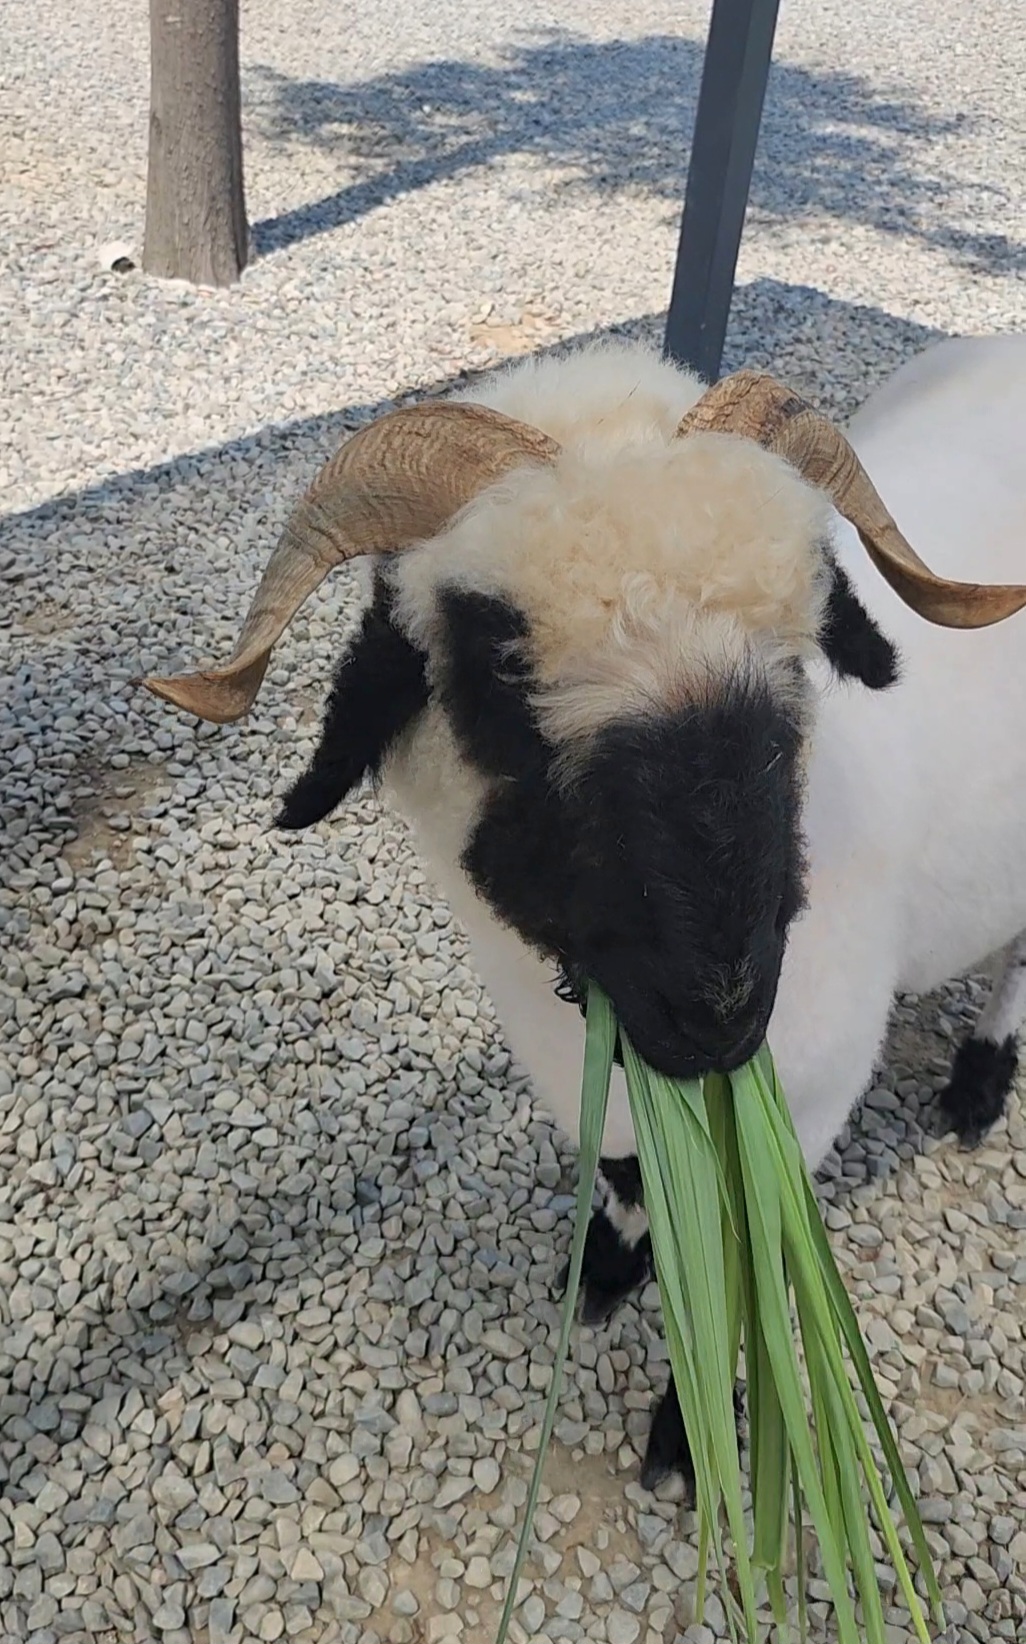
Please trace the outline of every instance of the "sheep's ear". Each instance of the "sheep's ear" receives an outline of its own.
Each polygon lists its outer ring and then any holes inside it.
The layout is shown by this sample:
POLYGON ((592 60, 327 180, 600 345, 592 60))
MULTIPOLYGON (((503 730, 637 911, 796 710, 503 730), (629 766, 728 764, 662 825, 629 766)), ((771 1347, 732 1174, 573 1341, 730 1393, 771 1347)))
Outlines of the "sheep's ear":
POLYGON ((275 825, 288 829, 301 829, 326 818, 365 777, 377 774, 391 746, 415 716, 426 706, 428 698, 424 657, 393 622, 393 595, 384 577, 376 578, 374 599, 347 654, 338 665, 325 712, 320 741, 309 766, 287 792, 275 825))
POLYGON ((829 588, 819 640, 822 651, 836 674, 841 678, 855 678, 872 690, 884 689, 897 682, 900 673, 898 651, 885 636, 859 600, 846 573, 828 552, 829 588))

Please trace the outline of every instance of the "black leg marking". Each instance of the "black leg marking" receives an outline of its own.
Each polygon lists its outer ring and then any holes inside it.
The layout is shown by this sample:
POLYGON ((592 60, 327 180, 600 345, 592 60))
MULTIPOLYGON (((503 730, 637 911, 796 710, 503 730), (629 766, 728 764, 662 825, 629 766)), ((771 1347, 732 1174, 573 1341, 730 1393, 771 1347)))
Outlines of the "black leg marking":
POLYGON ((972 1037, 961 1044, 955 1054, 950 1082, 940 1096, 940 1107, 948 1130, 953 1130, 965 1146, 975 1146, 981 1142, 995 1122, 1003 1116, 1017 1071, 1018 1057, 1015 1038, 1009 1035, 999 1043, 982 1038, 972 1037))
POLYGON ((695 1494, 695 1479, 691 1453, 675 1384, 671 1375, 668 1387, 655 1409, 641 1471, 640 1479, 643 1489, 654 1491, 663 1481, 678 1473, 684 1482, 688 1503, 693 1505, 695 1494))
POLYGON ((609 1319, 625 1299, 647 1282, 652 1272, 651 1245, 647 1232, 634 1247, 624 1241, 603 1209, 593 1213, 586 1239, 579 1311, 581 1322, 594 1327, 609 1319))
MULTIPOLYGON (((600 1160, 600 1189, 604 1190, 606 1204, 592 1213, 585 1244, 579 1307, 580 1322, 593 1326, 604 1323, 628 1296, 647 1282, 653 1273, 650 1237, 645 1229, 640 1169, 636 1158, 604 1159, 600 1160)), ((570 1270, 568 1263, 563 1271, 561 1288, 565 1289, 570 1270)))
MULTIPOLYGON (((695 1499, 695 1478, 691 1452, 675 1384, 671 1375, 667 1390, 656 1406, 640 1477, 642 1488, 652 1491, 672 1475, 679 1474, 684 1484, 688 1503, 693 1507, 695 1499)), ((743 1406, 740 1391, 735 1387, 733 1397, 735 1420, 740 1420, 743 1406)))

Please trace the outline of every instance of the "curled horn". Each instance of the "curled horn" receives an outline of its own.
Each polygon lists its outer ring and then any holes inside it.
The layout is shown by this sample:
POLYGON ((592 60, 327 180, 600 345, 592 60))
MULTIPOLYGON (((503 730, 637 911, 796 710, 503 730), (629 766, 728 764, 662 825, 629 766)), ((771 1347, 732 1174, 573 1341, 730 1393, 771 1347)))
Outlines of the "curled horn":
POLYGON ((702 431, 733 433, 753 440, 787 460, 807 481, 827 493, 840 513, 854 526, 873 563, 902 600, 925 619, 937 625, 955 628, 978 628, 999 622, 1026 607, 1026 586, 963 583, 942 578, 930 570, 901 533, 843 433, 794 393, 768 376, 744 370, 713 385, 679 423, 678 437, 702 431))
POLYGON ((203 719, 223 724, 240 718, 250 709, 266 672, 272 648, 304 602, 336 566, 361 555, 396 552, 437 535, 476 494, 514 468, 529 462, 553 462, 559 453, 558 443, 537 429, 480 405, 444 402, 418 405, 391 412, 352 436, 322 468, 289 517, 251 603, 234 654, 225 666, 169 678, 149 677, 133 681, 159 697, 203 719))

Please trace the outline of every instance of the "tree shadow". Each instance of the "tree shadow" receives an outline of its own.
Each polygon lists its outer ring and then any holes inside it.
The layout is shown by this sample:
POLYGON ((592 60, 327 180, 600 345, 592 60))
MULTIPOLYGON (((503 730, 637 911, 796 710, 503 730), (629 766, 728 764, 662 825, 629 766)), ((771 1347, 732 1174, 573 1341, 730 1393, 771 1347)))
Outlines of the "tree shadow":
MULTIPOLYGON (((516 156, 563 172, 557 182, 546 176, 543 188, 552 196, 582 190, 606 196, 627 192, 665 200, 675 213, 681 206, 705 41, 666 35, 598 43, 557 29, 504 48, 497 63, 430 60, 351 85, 293 80, 262 64, 249 70, 246 97, 255 134, 278 145, 309 145, 329 154, 341 178, 336 192, 252 225, 254 250, 264 255, 348 223, 392 200, 516 156)), ((772 69, 749 210, 774 220, 831 217, 922 242, 981 272, 997 274, 1026 270, 1026 247, 999 232, 982 232, 965 220, 965 183, 937 161, 941 141, 982 129, 984 121, 962 113, 942 117, 845 71, 818 71, 777 60, 772 69)), ((1005 191, 976 185, 972 209, 999 210, 1010 201, 1005 191)))
MULTIPOLYGON (((872 305, 836 299, 815 287, 763 277, 737 286, 726 342, 724 369, 751 368, 776 371, 831 416, 847 418, 900 363, 949 335, 944 331, 872 305)), ((3 545, 17 554, 19 538, 37 525, 55 528, 117 502, 130 539, 132 509, 148 510, 172 488, 217 490, 216 465, 273 460, 282 465, 274 484, 284 492, 306 476, 311 441, 328 454, 347 433, 400 402, 354 402, 335 411, 268 425, 218 446, 200 448, 149 466, 112 474, 79 490, 59 494, 30 508, 0 516, 3 545)), ((665 311, 627 317, 609 326, 557 338, 530 351, 540 357, 557 356, 605 337, 632 338, 660 348, 666 319, 665 311)), ((484 377, 516 356, 496 354, 487 364, 462 370, 411 391, 407 398, 443 397, 484 377)), ((17 586, 34 574, 30 561, 25 559, 12 583, 17 586)), ((132 565, 111 552, 121 574, 132 565)))

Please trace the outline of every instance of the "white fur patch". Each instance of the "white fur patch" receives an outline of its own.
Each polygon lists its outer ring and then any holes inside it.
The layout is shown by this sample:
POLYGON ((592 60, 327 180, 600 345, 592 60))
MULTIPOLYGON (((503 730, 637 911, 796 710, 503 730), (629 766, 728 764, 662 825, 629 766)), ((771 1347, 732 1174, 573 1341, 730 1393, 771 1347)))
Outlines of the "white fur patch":
POLYGON ((1006 1038, 1018 1036, 1026 1022, 1026 933, 1017 939, 1005 957, 1005 962, 976 1028, 974 1036, 1000 1045, 1006 1038))
MULTIPOLYGON (((382 773, 382 794, 385 801, 410 821, 428 863, 444 864, 451 874, 462 874, 458 859, 473 830, 490 790, 487 780, 462 758, 446 715, 438 705, 431 703, 401 738, 389 756, 382 773)), ((451 890, 450 882, 441 887, 446 893, 451 890)))
POLYGON ((611 1185, 605 1183, 604 1209, 609 1220, 623 1242, 631 1249, 635 1248, 648 1230, 648 1216, 643 1206, 630 1206, 622 1204, 611 1185))
POLYGON ((639 444, 670 442, 680 420, 702 395, 703 385, 697 377, 663 359, 657 351, 627 340, 606 339, 558 356, 538 356, 518 361, 455 397, 459 400, 488 405, 522 421, 534 424, 569 450, 596 456, 639 444))

